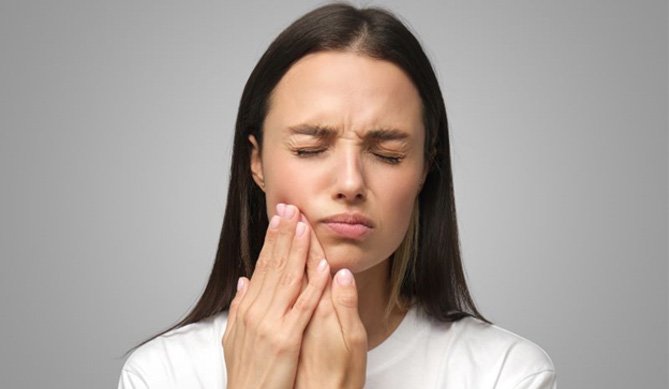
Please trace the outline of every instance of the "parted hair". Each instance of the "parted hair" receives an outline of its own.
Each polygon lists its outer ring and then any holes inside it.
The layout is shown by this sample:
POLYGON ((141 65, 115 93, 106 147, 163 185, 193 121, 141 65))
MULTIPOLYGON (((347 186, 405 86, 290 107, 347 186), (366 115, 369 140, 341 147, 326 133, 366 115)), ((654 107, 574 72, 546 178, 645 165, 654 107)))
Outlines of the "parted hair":
POLYGON ((425 131, 424 158, 430 169, 416 201, 412 223, 404 240, 391 258, 391 304, 417 305, 430 317, 443 322, 456 321, 469 315, 491 324, 479 313, 468 290, 461 260, 452 175, 447 115, 439 84, 431 64, 414 34, 390 11, 376 7, 360 8, 344 3, 332 3, 315 9, 296 20, 272 42, 253 70, 242 93, 236 121, 230 178, 226 205, 217 253, 208 282, 202 295, 187 315, 175 325, 161 333, 193 323, 228 309, 236 293, 237 279, 242 276, 251 277, 263 243, 268 224, 265 195, 252 179, 250 167, 251 151, 249 135, 253 135, 262 149, 263 125, 269 108, 272 91, 292 65, 307 54, 323 51, 351 51, 393 63, 403 69, 418 90, 422 103, 422 114, 425 131))

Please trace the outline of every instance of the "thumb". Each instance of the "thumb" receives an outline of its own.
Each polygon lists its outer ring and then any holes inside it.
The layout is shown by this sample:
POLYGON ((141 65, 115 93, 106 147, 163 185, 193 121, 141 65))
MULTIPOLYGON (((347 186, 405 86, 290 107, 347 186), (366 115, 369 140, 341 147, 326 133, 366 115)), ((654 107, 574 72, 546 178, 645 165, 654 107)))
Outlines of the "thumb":
POLYGON ((359 315, 358 310, 358 295, 354 277, 350 270, 346 269, 341 269, 336 274, 332 283, 332 302, 345 339, 349 347, 359 347, 366 346, 366 332, 359 315))

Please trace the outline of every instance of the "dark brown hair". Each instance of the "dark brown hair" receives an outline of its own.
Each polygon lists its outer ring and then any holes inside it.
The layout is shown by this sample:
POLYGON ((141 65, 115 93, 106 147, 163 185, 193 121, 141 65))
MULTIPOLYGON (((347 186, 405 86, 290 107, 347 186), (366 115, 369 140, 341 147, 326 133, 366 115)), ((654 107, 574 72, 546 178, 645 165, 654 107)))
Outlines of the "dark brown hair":
POLYGON ((421 98, 426 139, 424 152, 425 160, 431 167, 419 196, 419 223, 415 262, 408 266, 400 288, 401 298, 418 305, 431 317, 440 321, 455 321, 467 316, 473 316, 489 323, 477 310, 468 290, 461 261, 450 158, 448 126, 445 106, 439 85, 431 64, 414 35, 389 11, 375 7, 359 9, 345 3, 335 3, 320 7, 304 15, 288 27, 273 41, 252 72, 242 94, 236 123, 231 170, 225 213, 218 249, 212 271, 204 292, 192 310, 178 323, 164 332, 196 322, 227 309, 236 292, 237 279, 241 276, 251 277, 264 240, 264 236, 268 225, 265 196, 252 179, 250 168, 251 146, 248 140, 249 135, 254 135, 261 147, 263 122, 266 116, 272 91, 291 66, 307 54, 329 50, 349 50, 391 62, 403 69, 416 86, 421 98))

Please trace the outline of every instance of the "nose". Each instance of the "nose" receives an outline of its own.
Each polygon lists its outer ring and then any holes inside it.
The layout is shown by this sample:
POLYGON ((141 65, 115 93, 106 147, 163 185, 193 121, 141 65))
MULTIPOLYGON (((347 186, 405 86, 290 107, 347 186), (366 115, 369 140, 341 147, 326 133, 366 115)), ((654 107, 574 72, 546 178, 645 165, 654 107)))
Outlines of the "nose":
POLYGON ((360 155, 355 148, 347 150, 342 150, 341 155, 339 156, 337 165, 335 168, 335 185, 333 193, 334 200, 343 201, 349 203, 354 203, 364 201, 366 197, 366 187, 363 162, 360 155))

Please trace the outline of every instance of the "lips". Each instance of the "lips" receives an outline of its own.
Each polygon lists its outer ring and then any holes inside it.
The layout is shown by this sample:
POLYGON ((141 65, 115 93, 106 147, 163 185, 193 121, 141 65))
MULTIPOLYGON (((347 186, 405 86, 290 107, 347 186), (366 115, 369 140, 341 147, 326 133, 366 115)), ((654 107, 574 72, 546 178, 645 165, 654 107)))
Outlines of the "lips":
POLYGON ((361 214, 339 214, 323 219, 322 222, 331 232, 340 237, 348 239, 361 240, 365 238, 371 231, 374 227, 373 221, 361 214))

